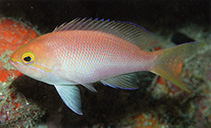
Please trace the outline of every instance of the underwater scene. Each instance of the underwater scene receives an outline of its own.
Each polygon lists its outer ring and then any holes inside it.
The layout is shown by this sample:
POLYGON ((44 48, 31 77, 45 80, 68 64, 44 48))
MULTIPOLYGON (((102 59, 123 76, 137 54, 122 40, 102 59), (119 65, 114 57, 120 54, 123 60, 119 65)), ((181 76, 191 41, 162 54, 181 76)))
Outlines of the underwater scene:
POLYGON ((0 0, 0 128, 207 128, 211 127, 211 0, 205 0, 101 0, 0 0))

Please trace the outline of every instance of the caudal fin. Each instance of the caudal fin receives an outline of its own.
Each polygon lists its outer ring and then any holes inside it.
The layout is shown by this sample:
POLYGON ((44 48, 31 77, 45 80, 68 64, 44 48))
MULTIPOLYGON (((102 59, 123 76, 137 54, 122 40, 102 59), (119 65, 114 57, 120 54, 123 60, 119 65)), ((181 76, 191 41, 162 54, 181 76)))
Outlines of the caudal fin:
POLYGON ((151 72, 152 72, 161 76, 165 78, 177 86, 184 90, 188 92, 190 92, 184 85, 184 84, 181 78, 181 71, 183 63, 183 60, 189 57, 195 53, 196 53, 199 48, 205 45, 204 43, 187 43, 189 44, 185 44, 162 50, 158 51, 155 51, 158 53, 158 57, 156 58, 155 63, 151 70, 151 72))

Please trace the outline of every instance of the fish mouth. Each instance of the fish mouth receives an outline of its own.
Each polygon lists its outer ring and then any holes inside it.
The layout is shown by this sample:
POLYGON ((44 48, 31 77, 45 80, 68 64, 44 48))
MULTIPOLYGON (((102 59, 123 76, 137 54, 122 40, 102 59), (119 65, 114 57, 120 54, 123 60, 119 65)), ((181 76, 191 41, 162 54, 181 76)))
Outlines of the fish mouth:
POLYGON ((22 71, 27 71, 27 68, 21 63, 17 60, 13 59, 9 59, 8 61, 14 68, 22 73, 22 71))
POLYGON ((9 59, 8 62, 12 65, 14 65, 14 63, 13 59, 9 59))
POLYGON ((15 65, 16 65, 14 61, 10 59, 8 61, 12 66, 16 68, 15 65))
POLYGON ((17 66, 18 61, 14 59, 9 59, 8 61, 12 66, 16 68, 17 66))

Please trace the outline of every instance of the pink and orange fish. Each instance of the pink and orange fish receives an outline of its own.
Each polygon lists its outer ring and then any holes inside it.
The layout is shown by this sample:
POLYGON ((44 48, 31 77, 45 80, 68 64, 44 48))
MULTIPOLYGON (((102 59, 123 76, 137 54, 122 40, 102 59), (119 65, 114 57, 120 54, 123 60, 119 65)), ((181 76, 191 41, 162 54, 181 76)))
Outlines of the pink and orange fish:
POLYGON ((202 44, 200 43, 191 43, 153 52, 144 51, 154 44, 156 41, 149 32, 135 24, 129 23, 99 20, 95 19, 85 19, 76 18, 70 22, 57 27, 53 32, 45 34, 33 40, 17 49, 11 56, 11 60, 9 62, 22 73, 32 78, 55 86, 56 89, 66 105, 76 113, 82 116, 80 91, 76 85, 80 84, 92 91, 96 91, 92 84, 98 81, 102 82, 105 85, 116 88, 127 89, 137 89, 135 82, 134 72, 145 71, 149 71, 159 75, 165 78, 182 89, 188 92, 189 91, 184 85, 180 76, 183 60, 193 54, 202 44))

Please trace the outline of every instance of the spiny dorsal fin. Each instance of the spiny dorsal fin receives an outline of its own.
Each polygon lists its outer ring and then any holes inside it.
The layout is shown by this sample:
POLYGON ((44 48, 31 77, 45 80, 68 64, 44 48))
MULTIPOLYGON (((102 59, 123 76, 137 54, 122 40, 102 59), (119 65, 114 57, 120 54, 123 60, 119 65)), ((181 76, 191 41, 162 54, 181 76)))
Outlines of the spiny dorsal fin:
POLYGON ((140 47, 140 49, 148 49, 152 47, 152 46, 156 41, 152 36, 152 34, 143 28, 133 23, 127 22, 117 21, 103 20, 105 19, 98 20, 98 18, 94 19, 90 18, 90 19, 85 18, 81 19, 82 18, 77 18, 67 23, 65 23, 60 26, 56 28, 55 28, 53 32, 66 31, 80 30, 95 31, 99 31, 103 32, 117 36, 134 44, 140 47))

